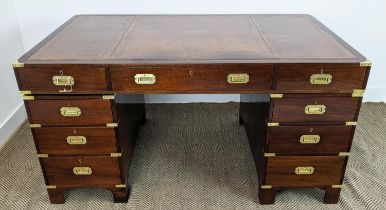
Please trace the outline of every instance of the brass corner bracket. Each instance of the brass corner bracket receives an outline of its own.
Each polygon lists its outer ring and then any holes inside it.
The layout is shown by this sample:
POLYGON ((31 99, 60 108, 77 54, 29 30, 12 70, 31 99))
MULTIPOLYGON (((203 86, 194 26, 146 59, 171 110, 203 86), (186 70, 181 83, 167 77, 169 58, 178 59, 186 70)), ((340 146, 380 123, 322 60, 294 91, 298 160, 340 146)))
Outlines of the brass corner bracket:
POLYGON ((340 185, 332 185, 331 188, 338 189, 340 189, 344 186, 340 185))
POLYGON ((272 189, 272 185, 261 185, 260 188, 263 189, 272 189))
POLYGON ((340 152, 339 155, 341 157, 346 157, 350 156, 350 153, 348 152, 340 152))
POLYGON ((108 123, 107 122, 106 127, 118 127, 118 123, 108 123))
POLYGON ((264 153, 264 157, 274 157, 277 155, 274 153, 264 153))
POLYGON ((126 184, 119 184, 114 186, 117 188, 126 188, 126 184))
POLYGON ((365 90, 363 89, 354 89, 352 95, 352 97, 363 97, 363 96, 365 92, 365 90))
POLYGON ((111 157, 121 157, 122 155, 122 153, 111 153, 111 155, 110 153, 111 157))
POLYGON ((273 93, 268 95, 270 95, 270 98, 283 98, 283 94, 279 94, 273 93))
POLYGON ((115 95, 103 95, 102 98, 104 100, 114 100, 115 99, 115 95))
POLYGON ((368 67, 372 66, 372 62, 368 59, 364 60, 366 61, 360 62, 360 67, 368 67))
POLYGON ((357 124, 357 122, 353 122, 349 121, 350 122, 346 122, 345 125, 348 126, 356 126, 357 124))
POLYGON ((269 122, 271 123, 267 123, 267 126, 271 127, 278 126, 281 124, 277 122, 269 122))
POLYGON ((17 61, 13 63, 12 66, 14 68, 23 68, 24 67, 24 63, 19 63, 21 62, 17 61))
POLYGON ((22 99, 23 97, 23 100, 34 100, 34 96, 27 95, 23 95, 22 99))

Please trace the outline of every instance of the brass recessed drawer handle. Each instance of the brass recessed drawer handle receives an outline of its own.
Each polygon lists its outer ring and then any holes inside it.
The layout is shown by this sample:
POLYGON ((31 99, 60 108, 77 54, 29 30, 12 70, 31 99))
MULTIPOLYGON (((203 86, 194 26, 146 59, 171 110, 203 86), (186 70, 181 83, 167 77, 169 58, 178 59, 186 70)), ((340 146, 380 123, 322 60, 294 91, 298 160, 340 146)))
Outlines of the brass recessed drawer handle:
POLYGON ((145 84, 143 85, 150 84, 155 84, 156 82, 156 76, 153 74, 136 74, 134 77, 136 85, 137 84, 145 84))
POLYGON ((300 143, 303 144, 316 144, 320 142, 320 136, 318 135, 302 135, 300 138, 300 143))
POLYGON ((307 105, 305 108, 305 114, 311 115, 318 114, 324 114, 326 111, 326 106, 324 105, 307 105))
POLYGON ((53 84, 56 86, 71 86, 75 84, 75 81, 73 76, 69 76, 57 75, 52 77, 53 84))
POLYGON ((228 74, 227 78, 227 82, 231 84, 244 84, 249 82, 249 74, 245 73, 240 73, 238 74, 228 74))
POLYGON ((314 173, 314 167, 296 167, 295 170, 295 174, 300 175, 310 175, 314 173))
POLYGON ((73 169, 73 173, 76 175, 91 175, 92 173, 92 169, 89 167, 74 167, 73 169))
POLYGON ((60 110, 61 115, 65 117, 76 117, 81 115, 81 109, 78 107, 61 107, 60 110))
POLYGON ((71 145, 83 145, 87 143, 87 138, 84 136, 67 136, 67 138, 66 139, 68 144, 71 145))
POLYGON ((311 75, 310 79, 310 83, 314 85, 327 85, 331 83, 332 81, 332 75, 330 74, 315 74, 311 75))

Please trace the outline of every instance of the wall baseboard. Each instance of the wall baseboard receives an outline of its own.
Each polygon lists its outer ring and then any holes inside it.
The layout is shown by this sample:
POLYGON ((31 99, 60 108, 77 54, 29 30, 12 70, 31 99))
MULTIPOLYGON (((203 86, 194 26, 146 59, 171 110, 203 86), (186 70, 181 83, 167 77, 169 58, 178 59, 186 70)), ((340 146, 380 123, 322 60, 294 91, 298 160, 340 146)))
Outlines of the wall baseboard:
POLYGON ((27 118, 27 116, 24 105, 22 102, 15 111, 4 123, 0 128, 0 148, 6 140, 7 140, 17 131, 20 126, 27 118))

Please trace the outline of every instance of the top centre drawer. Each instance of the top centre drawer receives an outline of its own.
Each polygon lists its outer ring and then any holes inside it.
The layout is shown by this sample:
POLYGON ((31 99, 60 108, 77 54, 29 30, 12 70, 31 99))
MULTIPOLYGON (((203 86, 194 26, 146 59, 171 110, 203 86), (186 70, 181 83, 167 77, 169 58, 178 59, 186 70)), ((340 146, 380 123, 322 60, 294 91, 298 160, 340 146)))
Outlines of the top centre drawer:
POLYGON ((221 64, 217 65, 199 65, 185 66, 129 67, 114 67, 110 68, 113 91, 118 91, 136 93, 209 93, 224 92, 224 91, 237 93, 263 91, 270 90, 272 85, 272 65, 264 64, 221 64))

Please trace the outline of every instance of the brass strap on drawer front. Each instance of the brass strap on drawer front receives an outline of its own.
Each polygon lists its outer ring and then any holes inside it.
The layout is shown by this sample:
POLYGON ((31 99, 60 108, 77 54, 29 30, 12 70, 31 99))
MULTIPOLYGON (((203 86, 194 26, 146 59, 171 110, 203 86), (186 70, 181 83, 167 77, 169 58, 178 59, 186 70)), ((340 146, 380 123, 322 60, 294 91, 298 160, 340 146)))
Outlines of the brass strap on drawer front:
POLYGON ((153 74, 136 74, 134 77, 135 83, 137 84, 146 85, 155 84, 156 82, 156 76, 153 74))
POLYGON ((300 175, 310 175, 314 173, 314 167, 310 166, 306 166, 308 167, 296 167, 295 170, 295 174, 300 175))
POLYGON ((78 107, 61 107, 60 110, 61 115, 65 117, 76 117, 81 115, 81 109, 78 107))
POLYGON ((310 79, 310 83, 314 85, 327 85, 331 83, 332 81, 332 75, 330 74, 326 74, 320 73, 322 74, 315 74, 311 75, 310 79))
POLYGON ((300 143, 303 144, 316 144, 320 142, 320 136, 318 135, 302 135, 300 138, 300 143))
POLYGON ((92 173, 92 169, 89 167, 74 167, 73 169, 73 173, 76 175, 82 175, 80 176, 87 175, 91 175, 92 173))
POLYGON ((66 140, 69 145, 83 145, 87 143, 87 138, 84 136, 68 136, 67 135, 66 140))
POLYGON ((326 111, 326 106, 324 105, 307 105, 305 108, 305 114, 311 115, 320 114, 324 114, 326 111))
POLYGON ((227 78, 227 82, 231 84, 244 84, 249 82, 249 74, 245 73, 239 73, 237 74, 228 74, 227 78))

